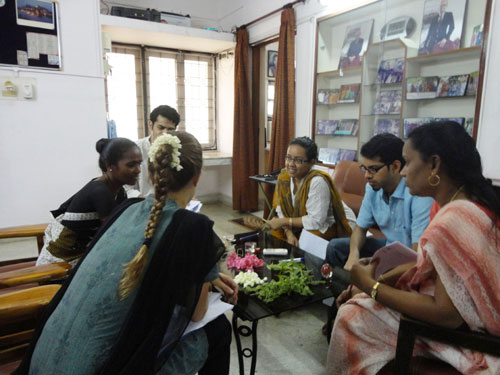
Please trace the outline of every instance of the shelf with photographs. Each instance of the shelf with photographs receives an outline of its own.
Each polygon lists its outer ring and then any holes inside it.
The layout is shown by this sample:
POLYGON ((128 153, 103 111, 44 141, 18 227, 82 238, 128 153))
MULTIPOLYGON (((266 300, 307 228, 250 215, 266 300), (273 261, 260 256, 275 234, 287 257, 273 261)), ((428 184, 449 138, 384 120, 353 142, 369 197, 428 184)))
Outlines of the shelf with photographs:
MULTIPOLYGON (((476 47, 456 50, 441 54, 442 59, 438 59, 437 55, 408 59, 407 66, 406 94, 403 103, 403 119, 410 119, 412 123, 419 123, 421 119, 445 119, 450 118, 463 119, 462 123, 472 136, 474 117, 478 103, 477 91, 480 63, 480 50, 476 47)), ((403 130, 403 137, 408 134, 403 130)))
POLYGON ((317 86, 315 99, 316 105, 315 115, 314 138, 320 149, 326 149, 322 155, 331 155, 320 161, 328 164, 332 162, 333 158, 337 156, 342 157, 352 154, 348 152, 338 152, 335 150, 356 150, 358 145, 359 113, 359 108, 361 81, 361 66, 356 67, 329 71, 318 73, 316 82, 317 86))
MULTIPOLYGON (((470 129, 471 120, 478 111, 481 95, 468 93, 468 88, 478 84, 483 38, 483 34, 488 35, 487 7, 491 7, 491 0, 380 0, 351 10, 347 12, 324 17, 317 20, 316 72, 315 97, 318 89, 339 88, 343 84, 350 84, 349 79, 358 78, 360 83, 359 124, 357 150, 376 133, 388 131, 404 138, 405 134, 404 119, 412 120, 421 118, 444 119, 456 119, 470 129), (407 78, 440 76, 441 88, 438 81, 434 97, 412 99, 407 97, 407 78), (465 75, 469 75, 463 94, 465 75), (361 71, 359 75, 354 72, 360 67, 361 71), (471 75, 474 82, 470 85, 471 75)), ((351 114, 346 113, 349 106, 320 105, 315 98, 313 117, 313 132, 316 133, 317 120, 336 120, 356 118, 354 112, 357 105, 352 105, 351 114)), ((314 135, 319 147, 342 148, 348 138, 352 140, 357 136, 314 135)))
POLYGON ((400 137, 402 133, 401 127, 402 99, 404 94, 405 64, 409 48, 406 42, 398 39, 374 43, 369 46, 364 56, 363 69, 363 81, 360 126, 360 144, 366 143, 374 135, 385 132, 390 132, 400 137))

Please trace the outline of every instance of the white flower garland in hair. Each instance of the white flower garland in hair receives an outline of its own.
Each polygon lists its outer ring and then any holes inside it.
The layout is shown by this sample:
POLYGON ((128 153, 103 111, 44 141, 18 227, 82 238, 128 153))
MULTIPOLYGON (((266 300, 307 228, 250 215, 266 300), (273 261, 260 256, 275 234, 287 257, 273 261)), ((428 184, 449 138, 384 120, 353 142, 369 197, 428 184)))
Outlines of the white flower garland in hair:
POLYGON ((180 163, 180 158, 181 152, 178 150, 182 148, 181 141, 177 136, 169 134, 161 134, 153 143, 149 151, 148 155, 151 162, 155 162, 156 161, 155 157, 159 149, 162 145, 167 144, 171 145, 172 149, 173 149, 172 154, 172 161, 170 165, 170 167, 179 171, 183 169, 183 167, 180 163))

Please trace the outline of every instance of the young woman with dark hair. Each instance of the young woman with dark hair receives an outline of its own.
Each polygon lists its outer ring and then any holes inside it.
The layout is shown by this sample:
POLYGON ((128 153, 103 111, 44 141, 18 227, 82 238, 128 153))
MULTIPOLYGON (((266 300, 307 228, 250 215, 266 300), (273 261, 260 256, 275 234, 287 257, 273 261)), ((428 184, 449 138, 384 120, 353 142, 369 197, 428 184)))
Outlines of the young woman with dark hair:
MULTIPOLYGON (((406 163, 401 173, 406 179, 406 183, 413 195, 434 197, 440 208, 419 240, 417 263, 399 266, 376 279, 374 275, 376 264, 360 261, 354 264, 351 271, 351 281, 356 292, 345 291, 337 300, 339 309, 332 333, 328 358, 328 368, 330 374, 375 374, 394 357, 398 331, 400 313, 434 324, 454 328, 465 326, 473 330, 485 331, 500 336, 500 279, 497 274, 500 267, 500 193, 482 174, 481 159, 472 139, 460 125, 450 122, 424 124, 412 132, 403 149, 403 156, 406 163)), ((448 363, 464 374, 500 374, 500 358, 450 346, 427 339, 418 339, 414 355, 438 358, 448 363)))
POLYGON ((330 177, 327 173, 312 169, 318 157, 318 149, 314 141, 307 137, 301 137, 291 140, 285 159, 285 168, 280 173, 274 195, 273 206, 279 216, 269 221, 269 226, 274 230, 273 234, 284 239, 289 243, 298 246, 298 237, 302 229, 308 230, 315 234, 328 240, 337 237, 348 237, 351 233, 351 227, 346 217, 347 214, 351 222, 355 222, 355 216, 351 209, 344 204, 330 177))
POLYGON ((115 138, 113 139, 100 139, 96 144, 96 149, 99 154, 99 166, 102 171, 102 175, 92 180, 65 202, 57 210, 51 211, 51 221, 45 233, 44 246, 37 261, 37 265, 65 261, 75 265, 86 250, 87 246, 104 220, 116 206, 127 198, 123 186, 127 184, 134 184, 139 176, 142 157, 139 149, 135 143, 125 138, 115 138))
POLYGON ((213 223, 206 216, 183 209, 194 194, 200 175, 202 164, 202 149, 197 140, 189 133, 177 131, 157 137, 150 150, 149 164, 156 193, 143 199, 132 199, 123 204, 99 231, 86 254, 48 307, 48 311, 17 374, 70 374, 74 375, 103 374, 228 374, 231 336, 230 324, 223 315, 201 328, 183 336, 188 322, 201 320, 207 310, 209 283, 223 282, 231 291, 234 303, 239 287, 227 276, 219 275, 215 264, 225 249, 213 230, 213 223))

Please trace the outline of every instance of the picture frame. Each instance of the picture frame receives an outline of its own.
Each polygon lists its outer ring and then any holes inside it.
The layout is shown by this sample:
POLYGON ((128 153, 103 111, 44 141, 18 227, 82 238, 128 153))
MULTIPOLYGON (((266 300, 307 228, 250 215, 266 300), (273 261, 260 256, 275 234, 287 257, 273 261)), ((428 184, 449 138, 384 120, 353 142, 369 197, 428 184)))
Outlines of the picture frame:
POLYGON ((270 78, 275 78, 276 76, 277 65, 278 51, 269 50, 268 52, 267 59, 267 77, 270 78))

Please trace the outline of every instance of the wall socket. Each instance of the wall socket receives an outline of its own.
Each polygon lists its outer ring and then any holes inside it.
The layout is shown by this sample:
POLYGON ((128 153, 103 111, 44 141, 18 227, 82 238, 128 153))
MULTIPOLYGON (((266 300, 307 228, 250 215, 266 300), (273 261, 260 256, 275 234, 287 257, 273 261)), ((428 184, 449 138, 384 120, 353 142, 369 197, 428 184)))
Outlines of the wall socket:
POLYGON ((36 79, 34 78, 16 77, 2 76, 0 79, 0 99, 7 100, 27 100, 32 101, 36 99, 36 79))

